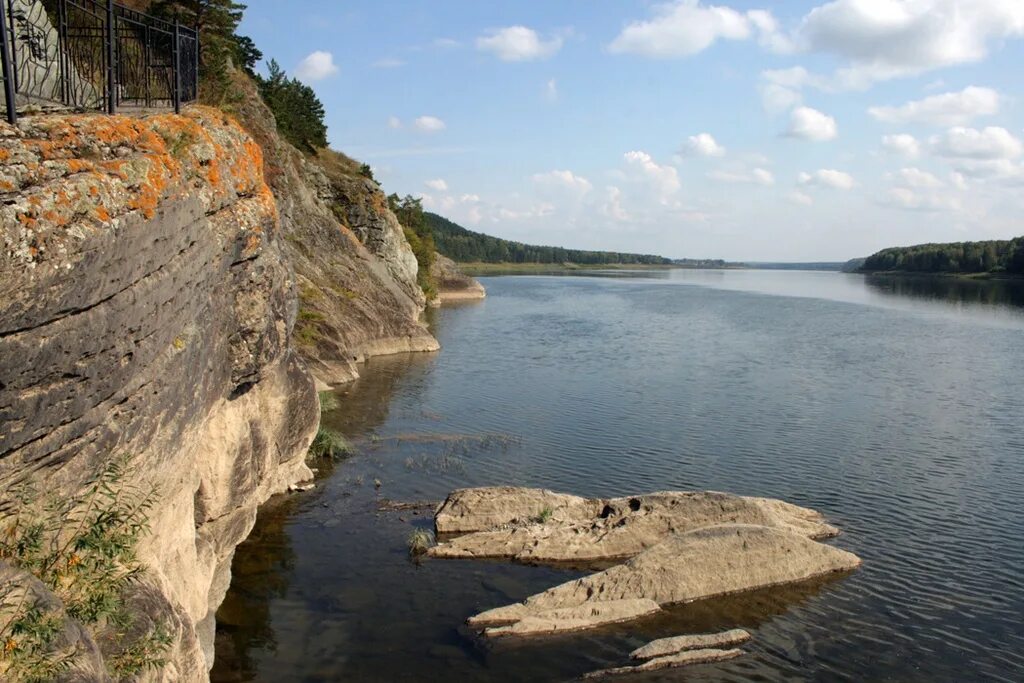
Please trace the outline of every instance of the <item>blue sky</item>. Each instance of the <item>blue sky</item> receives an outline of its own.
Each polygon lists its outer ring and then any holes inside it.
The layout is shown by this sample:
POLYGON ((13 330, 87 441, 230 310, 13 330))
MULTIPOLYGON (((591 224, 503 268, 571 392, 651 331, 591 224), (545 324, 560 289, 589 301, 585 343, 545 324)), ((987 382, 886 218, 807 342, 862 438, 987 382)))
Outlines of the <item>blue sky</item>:
POLYGON ((579 0, 400 2, 250 0, 241 31, 251 36, 266 55, 314 87, 325 106, 332 146, 372 165, 385 191, 423 196, 425 206, 469 228, 516 240, 576 247, 743 260, 844 260, 896 244, 1000 238, 1024 234, 1024 0, 860 0, 706 3, 579 0))

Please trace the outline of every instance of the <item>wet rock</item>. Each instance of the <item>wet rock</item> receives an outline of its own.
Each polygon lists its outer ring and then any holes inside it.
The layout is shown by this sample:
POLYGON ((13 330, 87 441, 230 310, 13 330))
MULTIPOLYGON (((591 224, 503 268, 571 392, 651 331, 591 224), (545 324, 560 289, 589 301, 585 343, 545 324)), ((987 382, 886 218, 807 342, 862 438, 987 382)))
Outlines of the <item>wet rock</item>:
MULTIPOLYGON (((485 627, 500 624, 512 626, 500 632, 520 634, 549 632, 560 629, 551 627, 551 621, 569 620, 575 628, 587 628, 570 608, 596 607, 612 601, 649 600, 662 606, 801 581, 834 572, 850 570, 860 565, 860 559, 851 553, 819 543, 787 530, 753 525, 730 524, 703 528, 672 536, 625 563, 583 578, 571 581, 530 597, 523 602, 486 611, 469 619, 470 626, 485 627)), ((607 623, 596 620, 592 625, 607 623)))
POLYGON ((737 657, 743 654, 743 650, 735 649, 724 650, 711 648, 687 651, 671 655, 651 659, 639 665, 613 668, 595 671, 584 675, 584 679, 602 678, 606 676, 632 674, 703 663, 709 663, 723 661, 737 657))
POLYGON ((458 490, 452 493, 437 512, 435 521, 439 534, 474 532, 445 542, 431 549, 430 556, 449 558, 506 558, 535 563, 582 562, 627 559, 675 534, 718 524, 751 524, 783 529, 811 539, 835 536, 839 530, 827 524, 819 512, 773 499, 748 497, 716 492, 663 492, 609 499, 590 499, 538 489, 507 487, 490 487, 458 490))
POLYGON ((659 639, 651 642, 646 645, 631 652, 630 657, 634 659, 650 659, 675 654, 683 651, 725 647, 740 644, 747 641, 751 638, 750 634, 742 629, 733 629, 722 633, 686 635, 659 639))
MULTIPOLYGON (((525 613, 520 619, 509 624, 485 629, 484 634, 493 637, 511 635, 537 635, 588 629, 600 626, 634 620, 660 611, 658 604, 652 600, 640 598, 641 599, 627 599, 588 603, 570 607, 552 609, 531 614, 525 613)), ((479 625, 482 621, 478 618, 473 624, 479 625)))

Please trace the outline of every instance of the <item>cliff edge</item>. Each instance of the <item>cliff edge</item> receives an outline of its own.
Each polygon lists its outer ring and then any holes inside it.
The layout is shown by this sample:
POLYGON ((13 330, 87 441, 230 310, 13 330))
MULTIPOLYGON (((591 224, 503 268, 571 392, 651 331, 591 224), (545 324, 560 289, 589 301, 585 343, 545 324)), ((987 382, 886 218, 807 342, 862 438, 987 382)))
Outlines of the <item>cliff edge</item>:
POLYGON ((295 310, 294 279, 282 251, 276 204, 263 178, 261 150, 239 125, 214 109, 196 108, 182 116, 162 115, 138 118, 73 115, 26 117, 16 127, 0 126, 0 425, 0 491, 13 492, 19 484, 34 482, 59 497, 72 497, 114 457, 130 457, 137 481, 125 483, 155 490, 157 498, 138 554, 148 570, 136 592, 144 592, 147 613, 169 625, 172 643, 162 680, 203 681, 212 658, 214 614, 227 588, 234 549, 251 530, 259 503, 309 474, 304 455, 317 427, 319 412, 313 381, 289 343, 295 310))

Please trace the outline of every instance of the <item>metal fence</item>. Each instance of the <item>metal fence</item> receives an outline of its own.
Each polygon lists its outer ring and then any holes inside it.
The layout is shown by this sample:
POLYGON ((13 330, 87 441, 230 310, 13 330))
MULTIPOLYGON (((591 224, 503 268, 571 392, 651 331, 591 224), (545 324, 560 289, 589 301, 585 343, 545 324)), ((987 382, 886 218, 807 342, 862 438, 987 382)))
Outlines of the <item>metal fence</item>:
POLYGON ((32 105, 115 112, 120 107, 156 108, 167 107, 179 111, 182 104, 198 99, 198 33, 193 29, 129 9, 110 0, 0 0, 0 25, 4 103, 8 120, 13 123, 19 109, 32 105))

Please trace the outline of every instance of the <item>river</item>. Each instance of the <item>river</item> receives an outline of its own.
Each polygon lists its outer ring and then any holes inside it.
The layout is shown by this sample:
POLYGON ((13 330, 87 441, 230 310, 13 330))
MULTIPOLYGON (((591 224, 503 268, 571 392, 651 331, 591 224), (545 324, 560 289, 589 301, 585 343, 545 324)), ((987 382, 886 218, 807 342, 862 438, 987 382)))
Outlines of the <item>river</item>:
POLYGON ((372 359, 359 380, 336 391, 341 405, 323 418, 352 442, 356 453, 333 466, 322 466, 315 491, 274 498, 262 511, 252 536, 237 550, 232 587, 218 614, 216 681, 562 681, 594 669, 626 663, 626 652, 655 637, 744 626, 754 635, 742 658, 635 680, 740 681, 1024 681, 1024 282, 884 278, 825 272, 672 270, 581 275, 480 278, 489 291, 486 301, 433 311, 429 320, 443 351, 372 359), (709 489, 783 499, 819 510, 844 533, 830 543, 860 554, 865 565, 847 577, 676 607, 655 618, 586 633, 521 641, 482 642, 463 626, 466 616, 528 596, 579 573, 495 562, 409 560, 406 541, 414 528, 431 528, 429 510, 380 510, 381 501, 440 501, 452 488, 495 484, 538 486, 585 495, 616 495, 670 489, 709 489))

